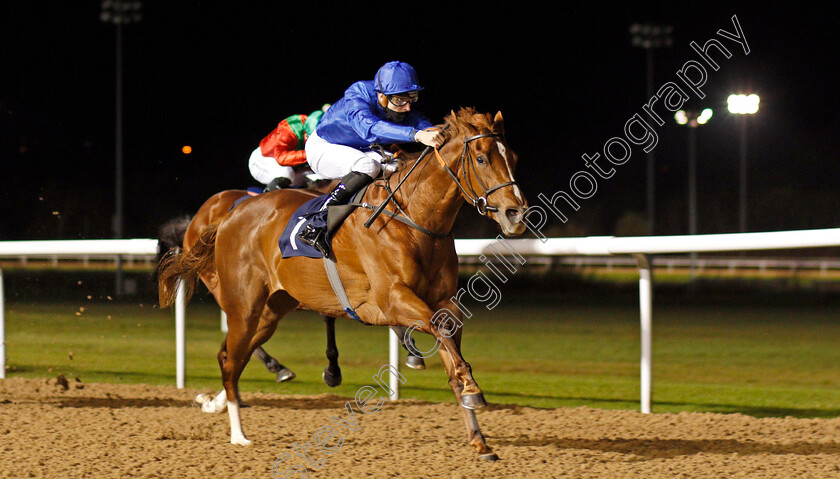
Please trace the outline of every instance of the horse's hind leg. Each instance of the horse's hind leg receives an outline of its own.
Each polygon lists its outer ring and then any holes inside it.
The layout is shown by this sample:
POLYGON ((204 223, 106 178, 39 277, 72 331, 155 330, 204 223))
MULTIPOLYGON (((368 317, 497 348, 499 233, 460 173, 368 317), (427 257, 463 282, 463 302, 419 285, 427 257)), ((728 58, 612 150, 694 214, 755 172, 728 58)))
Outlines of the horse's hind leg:
MULTIPOLYGON (((252 292, 251 302, 240 299, 225 305, 229 321, 229 330, 223 346, 218 354, 231 428, 231 444, 249 445, 250 441, 245 436, 242 429, 240 413, 238 381, 253 351, 272 335, 280 318, 290 310, 297 306, 298 302, 282 291, 267 298, 267 290, 252 292)), ((235 297, 231 294, 225 297, 235 297)))
POLYGON ((280 383, 292 380, 296 377, 295 373, 280 363, 275 358, 271 357, 261 346, 254 351, 254 355, 263 363, 268 371, 276 374, 276 381, 280 383))
MULTIPOLYGON (((215 396, 209 394, 203 393, 196 396, 195 401, 198 405, 200 405, 203 412, 208 413, 220 413, 226 410, 227 406, 227 397, 226 392, 223 388, 222 391, 215 396)), ((223 362, 227 361, 227 349, 226 345, 227 339, 226 335, 222 342, 220 350, 217 356, 221 369, 223 362)))
MULTIPOLYGON (((235 320, 230 322, 228 334, 225 339, 225 344, 219 353, 218 357, 222 374, 223 391, 229 416, 231 429, 231 444, 250 445, 250 441, 245 436, 242 430, 240 411, 238 381, 252 353, 251 342, 256 330, 257 317, 242 317, 234 313, 229 313, 229 317, 235 320)), ((218 402, 218 396, 213 402, 218 402)))
POLYGON ((406 366, 413 369, 422 370, 426 368, 424 360, 421 356, 416 355, 406 343, 407 340, 415 352, 417 349, 414 340, 410 335, 406 337, 407 328, 403 326, 391 326, 391 328, 397 335, 400 339, 400 343, 407 352, 408 354, 406 358, 406 366))
MULTIPOLYGON (((289 381, 296 377, 295 373, 280 363, 274 358, 269 355, 261 346, 254 353, 257 357, 265 366, 269 372, 276 374, 276 381, 279 383, 289 381)), ((207 271, 201 275, 201 279, 219 304, 220 304, 218 293, 218 274, 214 271, 207 271)))
POLYGON ((239 412, 239 399, 238 380, 253 351, 267 341, 275 332, 279 319, 284 315, 295 308, 299 303, 284 291, 278 291, 269 297, 255 326, 253 321, 247 321, 244 328, 236 328, 230 327, 226 343, 227 349, 227 361, 222 367, 222 375, 228 402, 228 410, 231 426, 231 444, 250 445, 250 441, 246 438, 242 430, 239 412))
POLYGON ((335 318, 322 314, 321 316, 325 321, 327 337, 327 345, 326 354, 329 364, 322 374, 323 381, 330 387, 335 387, 341 384, 342 380, 341 370, 338 364, 338 352, 335 339, 335 318))

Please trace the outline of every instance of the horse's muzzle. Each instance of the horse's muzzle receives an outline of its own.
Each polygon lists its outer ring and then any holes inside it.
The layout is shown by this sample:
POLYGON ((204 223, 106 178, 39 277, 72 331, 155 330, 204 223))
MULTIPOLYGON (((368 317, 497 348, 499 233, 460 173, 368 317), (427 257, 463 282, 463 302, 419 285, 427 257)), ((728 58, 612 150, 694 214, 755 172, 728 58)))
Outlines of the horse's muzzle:
POLYGON ((505 216, 510 223, 515 224, 521 222, 523 214, 522 208, 508 208, 505 212, 505 216))
POLYGON ((509 207, 495 214, 497 221, 500 225, 505 236, 517 236, 521 234, 525 231, 525 226, 523 222, 525 207, 509 207))

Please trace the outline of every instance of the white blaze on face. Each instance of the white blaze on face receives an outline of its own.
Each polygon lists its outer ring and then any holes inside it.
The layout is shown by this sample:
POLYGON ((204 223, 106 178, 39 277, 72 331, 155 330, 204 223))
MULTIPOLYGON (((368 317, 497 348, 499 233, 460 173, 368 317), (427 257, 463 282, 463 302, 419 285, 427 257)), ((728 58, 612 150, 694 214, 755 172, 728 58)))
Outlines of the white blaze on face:
MULTIPOLYGON (((501 155, 505 162, 508 172, 510 180, 513 182, 514 178, 510 163, 504 144, 500 142, 496 142, 499 151, 501 155)), ((513 187, 515 196, 519 201, 524 202, 524 199, 518 186, 519 185, 514 184, 513 187)))

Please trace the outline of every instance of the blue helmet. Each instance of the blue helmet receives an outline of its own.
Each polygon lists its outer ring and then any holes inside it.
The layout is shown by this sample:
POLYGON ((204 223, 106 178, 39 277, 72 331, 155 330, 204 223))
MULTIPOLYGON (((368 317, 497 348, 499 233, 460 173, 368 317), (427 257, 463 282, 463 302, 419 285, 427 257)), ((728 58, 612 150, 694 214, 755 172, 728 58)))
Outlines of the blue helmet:
POLYGON ((374 87, 377 92, 387 95, 393 95, 413 91, 419 91, 424 89, 420 85, 415 69, 410 65, 406 63, 398 61, 392 61, 381 67, 376 74, 374 80, 374 87))

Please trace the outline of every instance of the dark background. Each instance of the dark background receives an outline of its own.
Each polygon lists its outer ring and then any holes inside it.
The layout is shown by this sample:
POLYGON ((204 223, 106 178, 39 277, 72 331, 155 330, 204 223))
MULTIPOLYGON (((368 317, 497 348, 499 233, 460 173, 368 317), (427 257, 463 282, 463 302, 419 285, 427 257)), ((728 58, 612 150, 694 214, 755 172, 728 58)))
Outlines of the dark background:
MULTIPOLYGON (((840 21, 830 3, 722 2, 585 2, 575 7, 529 2, 477 2, 449 5, 432 2, 217 2, 144 0, 141 23, 123 26, 124 97, 125 237, 155 237, 159 225, 178 214, 193 214, 204 200, 219 190, 254 186, 246 161, 260 140, 286 115, 309 112, 338 98, 353 81, 371 78, 383 63, 397 59, 414 64, 426 89, 417 107, 438 123, 449 110, 467 106, 505 115, 508 141, 521 157, 517 176, 530 201, 568 187, 569 177, 584 167, 580 155, 598 152, 646 102, 645 51, 631 46, 630 23, 673 24, 673 47, 656 51, 655 87, 677 79, 676 72, 688 60, 699 58, 688 46, 716 37, 734 53, 731 59, 718 58, 722 69, 709 72, 705 101, 691 101, 689 108, 714 108, 712 121, 697 130, 699 233, 735 232, 738 228, 738 132, 734 118, 726 110, 726 98, 731 92, 755 92, 761 96, 760 112, 749 119, 749 231, 837 227, 840 198, 838 194, 838 51, 840 21), (734 43, 715 35, 719 28, 734 32, 731 16, 736 14, 752 51, 748 56, 734 43), (181 146, 192 145, 193 154, 183 155, 181 146)), ((114 210, 116 26, 101 22, 99 1, 6 0, 0 6, 0 240, 110 237, 114 210)), ((638 148, 612 179, 600 181, 597 194, 563 224, 556 220, 550 233, 560 235, 645 234, 645 154, 638 148)), ((668 116, 656 149, 656 234, 687 233, 687 131, 668 116)), ((496 226, 463 209, 459 236, 495 234, 496 226)))

